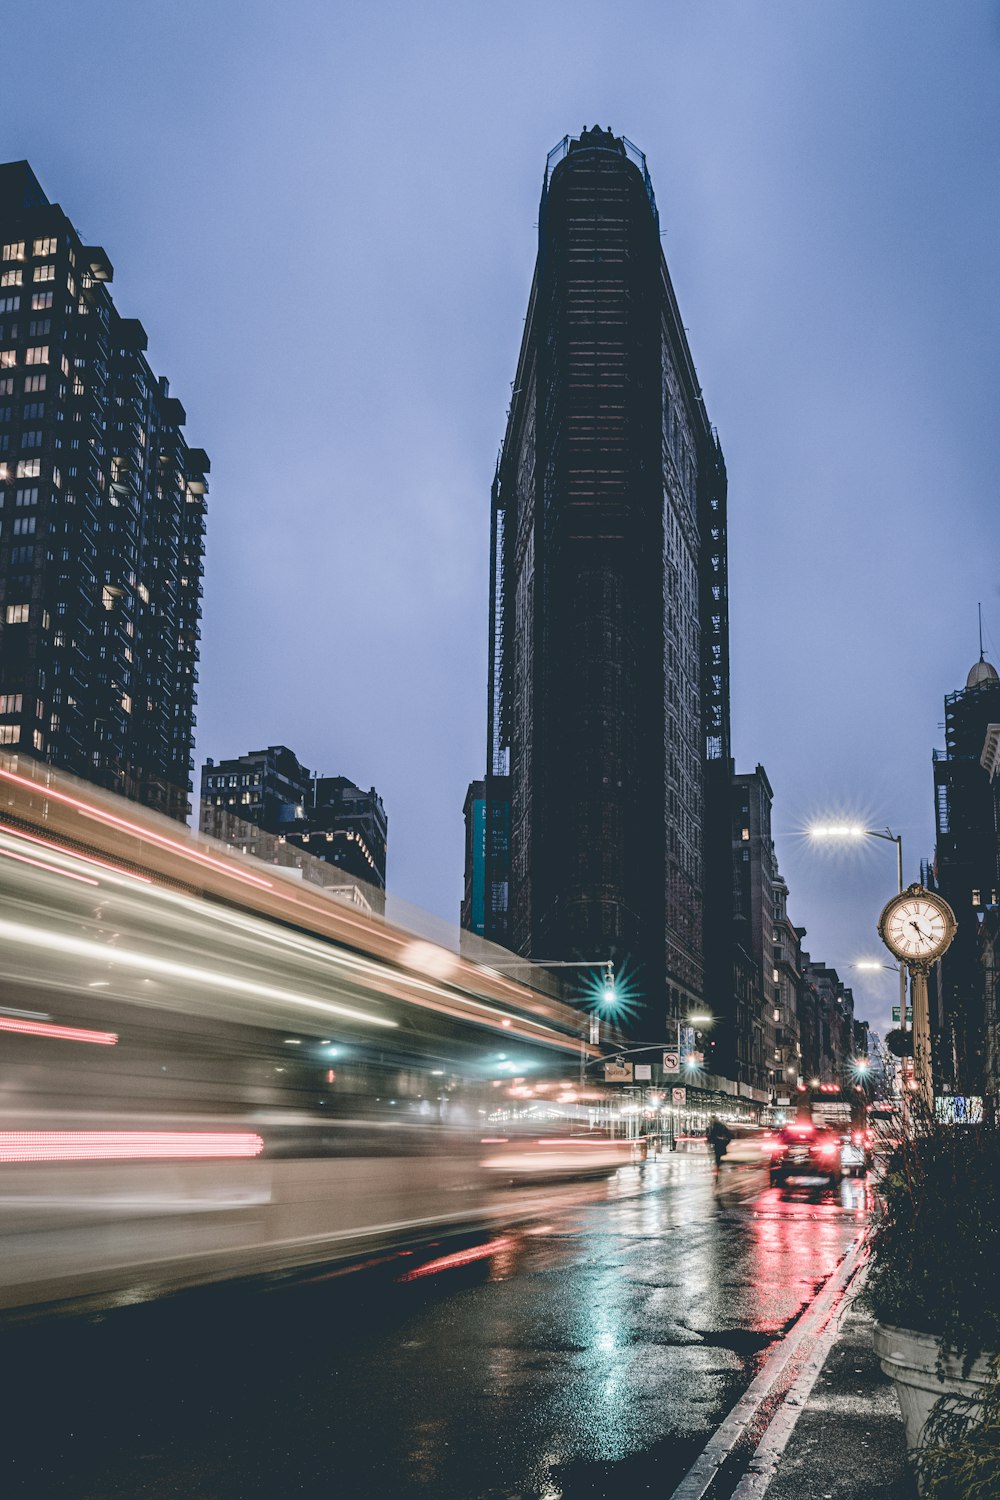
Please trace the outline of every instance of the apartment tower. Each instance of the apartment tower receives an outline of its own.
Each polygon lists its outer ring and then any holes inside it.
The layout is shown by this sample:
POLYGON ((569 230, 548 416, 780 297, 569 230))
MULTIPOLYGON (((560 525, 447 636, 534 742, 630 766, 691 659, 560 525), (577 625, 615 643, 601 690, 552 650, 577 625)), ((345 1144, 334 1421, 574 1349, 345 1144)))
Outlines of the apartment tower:
POLYGON ((191 784, 208 459, 203 450, 187 446, 184 408, 145 360, 146 334, 138 320, 120 316, 111 298, 112 264, 102 247, 84 243, 63 209, 48 200, 26 161, 0 164, 0 749, 39 758, 182 820, 188 816, 191 784))

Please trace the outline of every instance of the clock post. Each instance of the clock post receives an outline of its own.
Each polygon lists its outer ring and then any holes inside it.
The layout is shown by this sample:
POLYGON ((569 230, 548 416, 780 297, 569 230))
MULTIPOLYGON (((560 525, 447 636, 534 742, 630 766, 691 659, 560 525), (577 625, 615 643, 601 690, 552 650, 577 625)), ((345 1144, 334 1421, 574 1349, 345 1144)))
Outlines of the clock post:
MULTIPOLYGON (((906 966, 910 975, 912 995, 914 1074, 918 1092, 929 1113, 933 1113, 934 1101, 927 978, 931 968, 949 947, 958 927, 951 907, 939 894, 915 883, 889 901, 883 910, 878 923, 879 936, 899 963, 906 966)), ((901 1021, 905 1029, 905 1006, 901 1013, 901 1021)))

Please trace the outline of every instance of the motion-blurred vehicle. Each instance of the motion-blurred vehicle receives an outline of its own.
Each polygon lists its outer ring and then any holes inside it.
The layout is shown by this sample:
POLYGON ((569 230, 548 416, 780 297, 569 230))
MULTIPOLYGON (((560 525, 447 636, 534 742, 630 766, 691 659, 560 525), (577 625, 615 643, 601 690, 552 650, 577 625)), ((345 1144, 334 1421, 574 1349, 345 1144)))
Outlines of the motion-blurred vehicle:
POLYGON ((482 1138, 481 1144, 485 1149, 479 1165, 497 1180, 513 1182, 552 1180, 562 1178, 608 1175, 641 1159, 642 1141, 612 1136, 601 1130, 543 1133, 516 1131, 500 1132, 482 1138))
POLYGON ((733 1136, 722 1159, 722 1165, 757 1166, 767 1165, 771 1157, 771 1147, 774 1138, 773 1134, 758 1126, 746 1124, 733 1127, 733 1136))
POLYGON ((769 1172, 770 1181, 773 1186, 803 1186, 814 1187, 818 1185, 839 1186, 843 1175, 842 1156, 843 1143, 839 1135, 831 1130, 816 1126, 807 1120, 801 1119, 782 1128, 774 1143, 769 1172))

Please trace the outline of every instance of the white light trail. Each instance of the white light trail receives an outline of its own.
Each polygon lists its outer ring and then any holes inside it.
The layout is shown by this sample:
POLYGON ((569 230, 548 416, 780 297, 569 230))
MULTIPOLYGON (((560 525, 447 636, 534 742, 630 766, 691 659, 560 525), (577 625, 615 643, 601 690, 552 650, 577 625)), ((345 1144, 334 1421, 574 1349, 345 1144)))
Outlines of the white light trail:
POLYGON ((180 963, 127 949, 115 947, 14 922, 0 921, 0 938, 15 944, 83 959, 91 963, 112 964, 233 993, 319 1011, 368 1024, 394 1029, 398 1026, 395 1021, 327 1000, 322 1000, 211 970, 180 963))

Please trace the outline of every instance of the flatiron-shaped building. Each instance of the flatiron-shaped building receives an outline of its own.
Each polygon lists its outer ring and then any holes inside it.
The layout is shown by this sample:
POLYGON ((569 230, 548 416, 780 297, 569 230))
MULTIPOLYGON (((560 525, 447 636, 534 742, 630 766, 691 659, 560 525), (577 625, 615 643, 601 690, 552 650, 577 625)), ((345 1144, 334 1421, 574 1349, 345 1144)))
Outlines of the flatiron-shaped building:
POLYGON ((504 441, 493 488, 485 912, 486 935, 536 960, 615 960, 621 987, 633 995, 632 1033, 662 1037, 664 1021, 704 1004, 707 989, 731 994, 729 940, 732 879, 729 822, 730 745, 725 465, 705 406, 661 246, 659 217, 645 158, 628 140, 596 127, 559 143, 547 159, 540 206, 538 254, 504 441))

